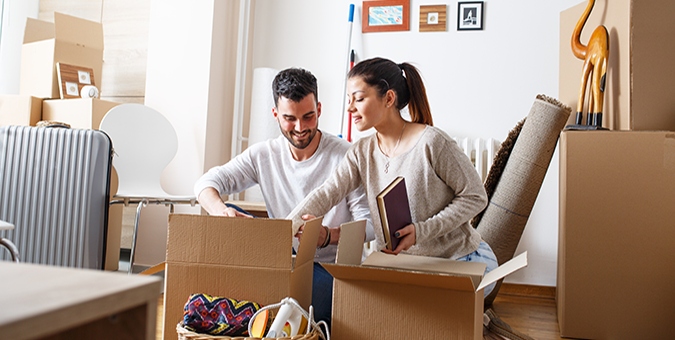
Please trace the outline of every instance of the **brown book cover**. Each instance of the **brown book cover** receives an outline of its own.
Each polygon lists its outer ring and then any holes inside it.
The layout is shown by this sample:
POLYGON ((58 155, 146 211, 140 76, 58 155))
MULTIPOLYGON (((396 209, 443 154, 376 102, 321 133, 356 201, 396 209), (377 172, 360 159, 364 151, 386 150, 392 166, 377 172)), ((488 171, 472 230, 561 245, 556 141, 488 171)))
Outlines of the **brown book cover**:
POLYGON ((412 223, 412 221, 407 191, 404 178, 399 176, 390 183, 381 193, 377 195, 377 199, 380 217, 387 249, 394 250, 398 245, 399 239, 393 235, 398 230, 412 223))

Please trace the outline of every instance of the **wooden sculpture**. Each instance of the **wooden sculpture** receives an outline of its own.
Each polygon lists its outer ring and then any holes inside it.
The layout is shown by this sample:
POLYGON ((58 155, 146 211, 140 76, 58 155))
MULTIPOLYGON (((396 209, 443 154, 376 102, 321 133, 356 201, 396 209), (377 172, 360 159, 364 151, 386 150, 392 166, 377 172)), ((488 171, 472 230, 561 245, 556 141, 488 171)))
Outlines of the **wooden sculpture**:
POLYGON ((588 6, 577 23, 573 32, 571 42, 571 47, 574 55, 578 58, 584 60, 582 71, 581 85, 578 100, 576 119, 576 124, 580 126, 583 122, 583 115, 584 101, 586 97, 586 91, 590 79, 590 90, 588 106, 588 115, 586 125, 598 127, 602 128, 602 116, 606 78, 607 65, 609 53, 609 39, 607 30, 605 26, 598 26, 593 32, 590 38, 587 46, 582 44, 580 40, 581 32, 595 4, 595 0, 589 0, 588 6))

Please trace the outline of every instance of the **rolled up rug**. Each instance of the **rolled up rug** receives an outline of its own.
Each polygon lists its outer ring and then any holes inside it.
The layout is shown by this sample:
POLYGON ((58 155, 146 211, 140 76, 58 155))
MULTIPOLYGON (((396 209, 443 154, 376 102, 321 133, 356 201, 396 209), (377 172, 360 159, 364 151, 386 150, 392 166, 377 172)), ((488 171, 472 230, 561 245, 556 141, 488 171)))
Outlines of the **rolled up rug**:
MULTIPOLYGON (((555 99, 542 95, 538 95, 523 125, 507 160, 503 165, 503 170, 492 194, 488 193, 489 197, 489 202, 478 223, 475 227, 482 237, 492 248, 500 265, 511 259, 514 254, 536 199, 556 147, 559 136, 569 117, 571 109, 555 99)), ((491 304, 498 291, 501 284, 501 279, 495 288, 485 300, 486 305, 491 304)))

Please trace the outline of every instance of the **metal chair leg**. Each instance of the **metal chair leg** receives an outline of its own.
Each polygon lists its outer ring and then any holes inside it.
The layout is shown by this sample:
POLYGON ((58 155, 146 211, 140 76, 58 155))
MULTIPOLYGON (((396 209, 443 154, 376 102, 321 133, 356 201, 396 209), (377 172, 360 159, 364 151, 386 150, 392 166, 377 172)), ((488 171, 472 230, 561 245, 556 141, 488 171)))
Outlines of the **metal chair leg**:
POLYGON ((142 208, 148 204, 148 199, 144 199, 140 202, 139 202, 137 207, 134 226, 134 230, 132 238, 132 243, 130 253, 129 263, 128 274, 133 274, 133 267, 135 256, 135 251, 137 240, 138 230, 140 219, 141 212, 142 208))
POLYGON ((4 246, 9 250, 12 261, 17 263, 20 262, 20 259, 18 250, 16 246, 9 240, 4 238, 0 238, 0 245, 4 246))

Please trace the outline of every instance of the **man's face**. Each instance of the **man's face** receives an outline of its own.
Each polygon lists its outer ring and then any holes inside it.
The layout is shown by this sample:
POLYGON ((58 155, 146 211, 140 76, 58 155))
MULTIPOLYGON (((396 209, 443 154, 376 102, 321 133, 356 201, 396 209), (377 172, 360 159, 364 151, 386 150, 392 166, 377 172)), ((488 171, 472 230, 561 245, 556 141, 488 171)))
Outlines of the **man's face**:
POLYGON ((273 113, 279 124, 281 132, 293 147, 300 149, 305 149, 310 143, 315 136, 318 130, 318 119, 321 113, 321 103, 316 103, 314 95, 310 93, 297 103, 283 96, 279 97, 276 108, 272 109, 273 113))

